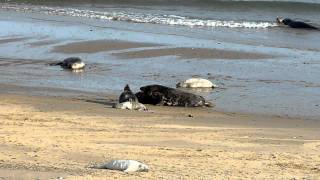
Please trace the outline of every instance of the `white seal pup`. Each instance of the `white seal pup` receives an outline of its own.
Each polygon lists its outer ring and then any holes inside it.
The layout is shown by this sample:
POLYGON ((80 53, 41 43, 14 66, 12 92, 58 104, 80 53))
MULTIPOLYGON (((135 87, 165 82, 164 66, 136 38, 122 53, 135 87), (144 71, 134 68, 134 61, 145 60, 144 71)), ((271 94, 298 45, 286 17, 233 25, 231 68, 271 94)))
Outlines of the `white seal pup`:
POLYGON ((217 88, 218 86, 210 81, 206 79, 200 78, 192 78, 188 79, 184 81, 180 82, 177 84, 176 85, 177 88, 183 87, 184 88, 217 88))
POLYGON ((147 172, 149 169, 148 165, 142 163, 135 160, 112 160, 106 163, 93 167, 99 169, 104 169, 117 170, 127 172, 147 172))
POLYGON ((117 103, 112 107, 116 108, 121 109, 133 110, 146 111, 148 110, 145 105, 142 104, 142 103, 130 101, 126 101, 128 102, 117 103))
POLYGON ((59 65, 63 68, 65 69, 78 70, 84 69, 85 65, 85 63, 78 57, 70 57, 68 58, 67 58, 60 62, 52 64, 50 65, 59 65))

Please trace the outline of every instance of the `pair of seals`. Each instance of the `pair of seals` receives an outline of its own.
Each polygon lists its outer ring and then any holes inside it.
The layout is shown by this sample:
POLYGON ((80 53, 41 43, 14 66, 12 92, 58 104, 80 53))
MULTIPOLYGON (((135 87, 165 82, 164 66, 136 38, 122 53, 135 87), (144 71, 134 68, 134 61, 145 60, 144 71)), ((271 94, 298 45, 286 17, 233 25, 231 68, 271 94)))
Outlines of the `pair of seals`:
POLYGON ((124 91, 121 94, 119 98, 119 103, 115 104, 114 107, 114 108, 123 109, 133 110, 146 111, 147 109, 144 105, 139 102, 137 97, 136 96, 131 90, 128 84, 124 87, 124 91))
POLYGON ((63 69, 78 70, 84 69, 85 65, 85 63, 78 57, 71 57, 67 58, 60 62, 51 64, 52 65, 60 65, 63 69))
POLYGON ((304 22, 299 21, 295 21, 288 18, 279 18, 279 17, 275 20, 277 20, 277 23, 286 25, 292 28, 307 29, 315 30, 320 29, 316 27, 311 25, 304 22))
POLYGON ((173 106, 191 107, 212 106, 212 104, 205 101, 205 99, 201 96, 186 92, 176 89, 160 85, 149 85, 140 88, 140 92, 136 93, 137 99, 138 97, 139 102, 146 104, 160 105, 173 106))

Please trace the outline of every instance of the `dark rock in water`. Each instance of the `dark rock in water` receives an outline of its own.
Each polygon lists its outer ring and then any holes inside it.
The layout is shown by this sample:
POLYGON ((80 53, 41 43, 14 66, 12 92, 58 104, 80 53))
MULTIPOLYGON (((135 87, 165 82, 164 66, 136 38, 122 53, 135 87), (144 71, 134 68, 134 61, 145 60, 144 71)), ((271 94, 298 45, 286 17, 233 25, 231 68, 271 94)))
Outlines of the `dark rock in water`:
POLYGON ((211 106, 211 104, 204 101, 206 100, 201 96, 186 92, 176 89, 160 85, 149 85, 140 88, 140 92, 136 93, 136 95, 139 101, 140 102, 144 104, 162 105, 173 106, 193 107, 206 106, 211 106))
POLYGON ((304 22, 299 21, 295 21, 288 18, 284 18, 284 19, 278 17, 277 20, 277 21, 279 24, 283 24, 288 26, 292 28, 307 29, 313 29, 315 30, 319 28, 316 27, 311 25, 304 22))
POLYGON ((131 90, 128 84, 124 87, 124 91, 121 94, 119 98, 119 103, 128 102, 138 102, 138 100, 136 96, 131 90))

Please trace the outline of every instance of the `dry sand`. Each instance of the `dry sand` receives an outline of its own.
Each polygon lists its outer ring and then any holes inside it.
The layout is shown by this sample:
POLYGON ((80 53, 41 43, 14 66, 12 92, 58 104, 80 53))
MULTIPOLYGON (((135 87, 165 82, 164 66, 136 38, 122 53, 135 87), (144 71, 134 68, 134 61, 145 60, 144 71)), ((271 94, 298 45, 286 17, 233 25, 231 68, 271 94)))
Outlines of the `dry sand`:
POLYGON ((72 179, 234 179, 304 179, 316 179, 320 177, 320 122, 309 120, 281 118, 216 112, 207 108, 201 109, 180 108, 149 106, 152 112, 142 112, 112 109, 108 100, 83 99, 40 96, 28 96, 3 93, 0 96, 0 149, 0 179, 45 179, 61 177, 72 179), (90 169, 91 165, 104 162, 110 159, 134 159, 148 164, 151 168, 149 172, 128 174, 117 171, 90 169), (194 117, 187 117, 190 113, 194 117))

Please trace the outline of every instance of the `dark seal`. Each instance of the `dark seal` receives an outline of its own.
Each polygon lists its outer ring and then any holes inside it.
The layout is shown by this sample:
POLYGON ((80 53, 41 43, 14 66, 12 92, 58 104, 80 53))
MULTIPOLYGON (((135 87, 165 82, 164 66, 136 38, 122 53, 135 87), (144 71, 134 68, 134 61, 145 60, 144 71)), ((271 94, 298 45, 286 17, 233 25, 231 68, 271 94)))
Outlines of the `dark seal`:
POLYGON ((128 102, 138 102, 138 100, 136 96, 131 90, 128 84, 124 87, 124 91, 121 94, 119 98, 119 103, 128 102))
POLYGON ((279 24, 283 24, 288 26, 292 28, 307 29, 311 29, 315 30, 319 28, 316 27, 311 25, 304 22, 299 21, 295 21, 288 18, 282 19, 284 18, 279 18, 278 16, 277 21, 279 24))
POLYGON ((68 58, 67 58, 60 62, 51 64, 52 65, 60 65, 62 68, 67 69, 76 70, 83 69, 85 67, 85 63, 78 57, 70 57, 68 58))
POLYGON ((144 104, 162 105, 169 106, 174 106, 193 107, 208 106, 212 106, 212 104, 204 101, 206 100, 201 96, 186 92, 176 89, 160 85, 149 85, 140 88, 140 92, 136 93, 136 95, 139 101, 140 102, 144 104))

